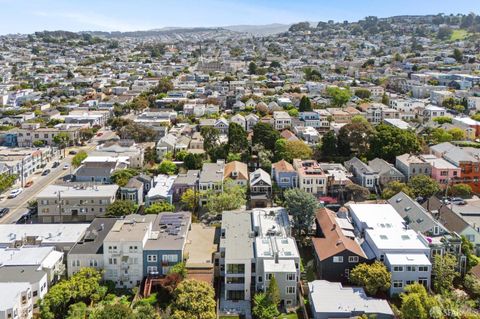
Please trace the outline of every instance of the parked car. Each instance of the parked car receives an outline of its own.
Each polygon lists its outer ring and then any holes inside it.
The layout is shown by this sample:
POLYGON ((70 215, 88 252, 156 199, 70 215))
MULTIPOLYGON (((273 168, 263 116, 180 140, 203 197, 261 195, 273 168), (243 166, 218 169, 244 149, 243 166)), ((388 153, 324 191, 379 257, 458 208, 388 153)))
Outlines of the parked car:
POLYGON ((457 197, 455 197, 451 199, 451 203, 457 205, 466 205, 466 201, 464 199, 457 197))
POLYGON ((15 189, 11 191, 8 197, 9 198, 14 198, 18 196, 18 195, 22 193, 23 189, 21 188, 17 188, 19 189, 15 189))
POLYGON ((23 186, 27 188, 33 185, 33 181, 29 181, 23 186))
POLYGON ((69 164, 66 163, 65 165, 64 163, 63 170, 67 170, 69 168, 69 164))
POLYGON ((10 208, 4 208, 0 209, 0 218, 6 215, 7 213, 8 215, 9 209, 10 208))
POLYGON ((57 161, 53 163, 52 168, 55 168, 59 166, 61 164, 57 161))
POLYGON ((78 152, 74 150, 70 150, 72 151, 69 151, 69 155, 76 155, 77 153, 78 152))
POLYGON ((50 173, 50 169, 47 169, 43 171, 41 175, 44 176, 48 175, 50 173))

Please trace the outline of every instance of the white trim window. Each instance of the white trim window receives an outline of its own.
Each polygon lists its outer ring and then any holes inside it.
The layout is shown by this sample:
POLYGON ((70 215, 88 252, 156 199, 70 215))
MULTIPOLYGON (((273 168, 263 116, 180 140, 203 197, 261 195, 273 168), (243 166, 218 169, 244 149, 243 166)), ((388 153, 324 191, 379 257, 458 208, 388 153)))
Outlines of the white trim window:
POLYGON ((403 272, 404 269, 403 266, 394 266, 393 269, 394 272, 403 272))
POLYGON ((295 286, 287 286, 286 289, 286 294, 295 294, 295 286))
POLYGON ((403 281, 401 280, 394 280, 393 283, 393 288, 403 288, 403 281))
POLYGON ((296 274, 294 273, 287 273, 287 276, 286 274, 287 281, 295 281, 296 279, 296 274))
POLYGON ((333 263, 343 263, 343 256, 334 256, 333 259, 333 263))
POLYGON ((158 256, 156 255, 147 255, 147 262, 157 262, 158 258, 158 256))
POLYGON ((348 258, 348 262, 351 263, 358 263, 359 261, 359 257, 357 256, 349 256, 348 258))

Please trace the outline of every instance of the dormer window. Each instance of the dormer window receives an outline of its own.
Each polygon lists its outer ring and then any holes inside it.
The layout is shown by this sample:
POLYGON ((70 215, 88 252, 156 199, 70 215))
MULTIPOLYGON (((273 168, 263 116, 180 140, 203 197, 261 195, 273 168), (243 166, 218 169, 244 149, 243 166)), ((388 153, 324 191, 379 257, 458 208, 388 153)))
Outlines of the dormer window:
POLYGON ((439 226, 434 226, 433 230, 433 234, 435 235, 439 235, 440 231, 440 230, 439 226))

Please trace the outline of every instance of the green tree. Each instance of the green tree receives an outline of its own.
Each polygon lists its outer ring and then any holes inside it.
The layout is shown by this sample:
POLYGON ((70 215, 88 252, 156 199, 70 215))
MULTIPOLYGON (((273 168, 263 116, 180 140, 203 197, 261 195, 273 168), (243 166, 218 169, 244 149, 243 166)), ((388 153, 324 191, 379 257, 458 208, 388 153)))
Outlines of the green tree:
POLYGON ((132 214, 136 212, 136 206, 132 201, 126 200, 116 200, 116 201, 112 203, 107 207, 106 212, 106 216, 114 216, 119 217, 128 215, 132 214))
POLYGON ((131 308, 126 305, 120 304, 116 304, 110 305, 108 304, 100 308, 93 313, 93 318, 96 319, 135 319, 135 317, 131 308))
POLYGON ((440 125, 447 123, 452 123, 452 118, 448 116, 441 116, 439 117, 432 118, 434 119, 432 120, 440 125))
POLYGON ((253 128, 253 135, 252 142, 254 145, 261 144, 265 149, 273 152, 275 148, 275 143, 280 137, 280 133, 274 129, 271 125, 267 123, 259 122, 253 128))
POLYGON ((168 77, 164 77, 160 79, 157 85, 153 90, 153 93, 156 94, 166 93, 169 91, 173 90, 174 87, 172 82, 168 77))
POLYGON ((468 184, 460 183, 450 186, 448 189, 450 195, 452 196, 456 196, 464 198, 468 198, 471 197, 472 193, 472 187, 468 184))
POLYGON ((281 300, 280 299, 280 292, 278 284, 276 279, 274 275, 272 275, 269 284, 267 288, 266 295, 269 302, 277 307, 279 306, 281 300))
POLYGON ((181 202, 186 209, 190 211, 195 211, 197 206, 198 206, 199 200, 199 192, 195 191, 192 189, 188 189, 182 194, 181 198, 181 202))
POLYGON ((246 203, 246 193, 245 188, 241 186, 236 184, 232 180, 227 180, 223 186, 223 192, 218 192, 211 190, 206 193, 207 202, 206 206, 207 210, 211 213, 215 213, 219 214, 226 210, 234 210, 239 208, 246 203))
POLYGON ((253 302, 252 312, 255 318, 260 319, 272 319, 276 318, 280 314, 276 305, 271 302, 265 293, 258 293, 254 295, 253 302))
POLYGON ((66 319, 82 319, 86 318, 87 312, 87 305, 83 302, 76 302, 78 303, 71 304, 69 307, 66 319))
POLYGON ((53 137, 53 141, 59 148, 64 149, 69 145, 71 141, 70 138, 69 134, 65 132, 61 132, 59 133, 53 137))
POLYGON ((124 187, 128 183, 131 178, 137 175, 137 173, 135 170, 126 168, 128 169, 117 170, 112 173, 111 177, 110 177, 112 182, 120 186, 120 187, 124 187))
POLYGON ((465 133, 462 129, 458 128, 453 128, 447 131, 450 135, 451 135, 453 140, 457 141, 461 141, 465 139, 466 135, 465 133))
POLYGON ((157 311, 152 305, 148 304, 140 304, 134 308, 134 318, 137 319, 161 319, 161 318, 157 311))
POLYGON ((432 196, 436 194, 440 191, 440 187, 437 181, 426 175, 417 175, 412 177, 408 183, 408 185, 412 190, 413 195, 416 197, 430 198, 432 196))
POLYGON ((417 294, 407 294, 402 296, 402 302, 401 311, 403 319, 427 319, 428 315, 426 310, 423 305, 419 295, 417 294))
POLYGON ((184 167, 190 170, 198 169, 202 168, 203 162, 203 156, 202 154, 188 153, 185 157, 183 161, 184 161, 184 167))
POLYGON ((362 202, 368 199, 370 195, 370 191, 366 188, 360 185, 353 183, 346 185, 345 189, 346 191, 351 197, 354 201, 362 202))
POLYGON ((434 262, 432 267, 433 289, 438 293, 447 293, 453 289, 453 282, 459 275, 460 274, 456 271, 457 263, 456 257, 450 254, 443 255, 437 254, 434 258, 434 262))
POLYGON ((19 176, 15 174, 1 173, 0 176, 0 193, 1 193, 13 186, 18 177, 19 176))
POLYGON ((176 173, 177 169, 176 164, 171 161, 167 160, 163 160, 159 165, 158 167, 158 171, 162 174, 170 175, 174 175, 176 173))
POLYGON ((251 61, 253 62, 250 62, 248 67, 249 73, 249 74, 254 75, 257 73, 258 68, 255 62, 251 61))
POLYGON ((394 162, 396 156, 407 153, 415 153, 420 151, 421 147, 417 137, 414 132, 407 130, 403 130, 396 127, 383 124, 381 124, 376 127, 375 133, 370 138, 369 145, 370 149, 369 154, 369 158, 381 158, 390 162, 394 162))
POLYGON ((362 99, 369 99, 371 97, 371 93, 368 89, 360 88, 358 89, 356 89, 354 93, 355 95, 356 96, 362 99))
POLYGON ((402 192, 411 197, 415 197, 414 196, 412 189, 404 183, 397 181, 392 181, 384 188, 382 194, 382 198, 387 199, 389 199, 400 192, 402 192))
POLYGON ((478 264, 479 260, 475 254, 475 247, 473 243, 469 241, 466 237, 462 235, 461 237, 462 239, 461 252, 466 256, 467 260, 466 267, 466 271, 468 272, 474 267, 478 264))
POLYGON ((308 112, 313 110, 310 99, 305 95, 301 98, 299 106, 299 112, 308 112))
POLYGON ((318 203, 316 199, 312 194, 308 193, 301 189, 295 188, 293 189, 289 189, 284 192, 284 199, 285 197, 284 205, 290 215, 293 216, 293 220, 294 228, 298 231, 301 236, 302 232, 306 235, 309 233, 313 225, 316 211, 318 207, 318 203))
POLYGON ((370 144, 369 144, 371 137, 375 132, 371 124, 364 120, 357 119, 354 122, 352 118, 352 123, 347 124, 342 127, 339 131, 337 138, 337 148, 340 155, 348 157, 354 155, 361 158, 366 156, 369 150, 370 144))
POLYGON ((175 210, 175 206, 167 202, 162 202, 164 201, 160 202, 157 202, 152 204, 146 208, 145 209, 145 214, 158 214, 162 212, 174 212, 175 210))
POLYGON ((170 267, 168 274, 176 274, 180 275, 182 279, 187 277, 187 269, 185 263, 186 262, 180 262, 170 267))
POLYGON ((351 96, 349 90, 337 87, 328 87, 327 92, 330 97, 332 101, 332 106, 337 107, 342 107, 350 100, 351 96))
POLYGON ((287 161, 292 162, 294 158, 298 158, 303 160, 307 159, 311 159, 313 154, 313 150, 306 144, 302 140, 294 141, 288 141, 282 138, 276 141, 275 157, 277 161, 283 159, 287 161))
POLYGON ((209 126, 205 126, 201 128, 201 134, 204 139, 204 148, 207 153, 212 149, 218 144, 219 140, 220 133, 219 130, 213 127, 209 126))
POLYGON ((244 128, 243 127, 236 123, 230 123, 229 127, 228 136, 228 151, 234 153, 244 153, 248 149, 248 145, 247 134, 244 128))
POLYGON ((386 291, 390 288, 391 282, 391 275, 384 264, 376 260, 373 264, 369 264, 361 263, 354 267, 350 273, 350 281, 354 284, 362 286, 369 295, 375 295, 381 291, 386 291))
POLYGON ((174 298, 171 306, 172 310, 171 319, 183 319, 187 318, 196 319, 216 319, 216 310, 215 293, 212 287, 207 283, 188 279, 181 282, 175 290, 174 293, 174 298))
POLYGON ((88 155, 85 151, 81 150, 72 158, 72 164, 74 167, 78 167, 82 164, 83 160, 85 160, 88 156, 88 155))
POLYGON ((337 144, 337 139, 334 131, 330 129, 322 138, 322 142, 320 147, 321 157, 324 160, 329 161, 336 157, 338 155, 337 144))
POLYGON ((461 51, 457 48, 455 48, 453 52, 453 58, 458 62, 462 62, 463 60, 463 55, 462 51, 461 51))

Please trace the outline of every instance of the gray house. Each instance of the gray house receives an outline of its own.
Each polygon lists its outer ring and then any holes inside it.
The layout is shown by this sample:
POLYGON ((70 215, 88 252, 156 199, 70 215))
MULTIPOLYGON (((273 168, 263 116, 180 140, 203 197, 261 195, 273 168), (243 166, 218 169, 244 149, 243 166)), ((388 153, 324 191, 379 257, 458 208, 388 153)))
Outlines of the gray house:
POLYGON ((418 156, 410 154, 402 154, 404 155, 396 156, 395 167, 400 171, 406 176, 407 180, 414 176, 420 175, 424 175, 431 176, 431 167, 430 163, 418 156))
POLYGON ((133 202, 138 205, 142 205, 144 201, 144 186, 142 182, 135 177, 132 177, 125 186, 121 187, 120 186, 119 194, 119 198, 123 200, 128 200, 133 202))
POLYGON ((350 160, 344 163, 346 169, 352 173, 354 181, 358 184, 362 186, 371 190, 375 190, 378 184, 379 176, 379 172, 373 169, 369 166, 356 157, 355 157, 350 160))
POLYGON ((396 181, 401 182, 405 182, 405 175, 393 166, 384 160, 379 158, 374 159, 368 162, 369 167, 378 172, 379 176, 379 183, 381 187, 385 187, 391 182, 396 181))

